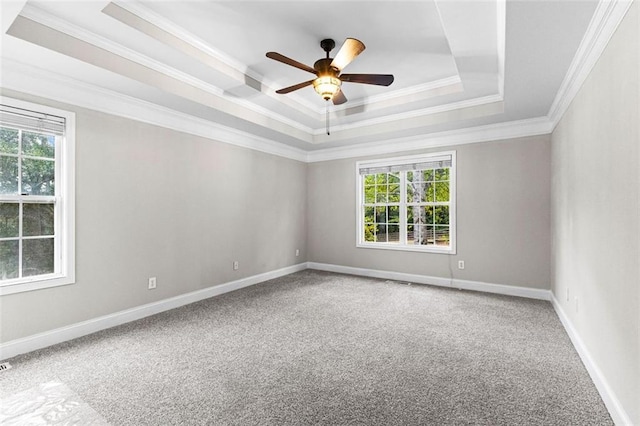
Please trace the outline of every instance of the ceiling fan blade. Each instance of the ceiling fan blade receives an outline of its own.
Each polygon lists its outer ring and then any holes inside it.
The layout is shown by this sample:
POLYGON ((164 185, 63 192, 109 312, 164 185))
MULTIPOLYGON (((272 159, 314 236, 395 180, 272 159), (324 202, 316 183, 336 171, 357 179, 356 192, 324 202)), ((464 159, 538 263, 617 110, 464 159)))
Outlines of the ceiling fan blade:
POLYGON ((346 82, 368 84, 386 86, 388 86, 393 83, 394 79, 394 75, 384 74, 343 74, 338 77, 342 82, 346 82))
POLYGON ((348 101, 344 94, 341 88, 332 98, 332 101, 334 105, 338 105, 343 104, 348 101))
POLYGON ((285 94, 302 88, 312 84, 314 80, 311 80, 304 82, 291 86, 277 90, 276 93, 281 94, 285 94))
POLYGON ((269 58, 283 63, 314 74, 317 74, 316 70, 306 65, 287 57, 276 52, 269 52, 265 54, 269 58))
POLYGON ((336 68, 341 71, 343 69, 350 63, 365 49, 365 45, 360 41, 356 39, 351 38, 347 38, 336 55, 331 64, 331 66, 336 68))

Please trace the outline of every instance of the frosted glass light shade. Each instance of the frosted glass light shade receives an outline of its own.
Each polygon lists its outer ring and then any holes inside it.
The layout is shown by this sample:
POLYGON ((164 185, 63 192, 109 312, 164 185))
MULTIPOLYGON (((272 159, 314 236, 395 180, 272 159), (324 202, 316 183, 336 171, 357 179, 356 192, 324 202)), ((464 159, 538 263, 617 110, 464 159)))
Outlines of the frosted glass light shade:
POLYGON ((329 100, 338 92, 340 88, 341 82, 338 78, 330 76, 323 76, 319 77, 313 81, 313 86, 316 92, 322 96, 324 100, 329 100))

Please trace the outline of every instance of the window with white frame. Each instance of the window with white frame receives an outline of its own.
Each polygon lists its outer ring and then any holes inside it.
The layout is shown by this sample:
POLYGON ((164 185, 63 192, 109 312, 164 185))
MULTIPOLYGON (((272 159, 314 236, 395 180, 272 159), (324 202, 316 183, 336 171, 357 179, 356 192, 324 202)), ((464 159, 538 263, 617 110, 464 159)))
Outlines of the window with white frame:
POLYGON ((75 117, 73 113, 4 97, 0 101, 0 295, 74 283, 74 135, 75 117))
POLYGON ((357 162, 357 191, 358 201, 357 246, 361 247, 445 253, 455 254, 455 151, 443 152, 379 160, 357 162))

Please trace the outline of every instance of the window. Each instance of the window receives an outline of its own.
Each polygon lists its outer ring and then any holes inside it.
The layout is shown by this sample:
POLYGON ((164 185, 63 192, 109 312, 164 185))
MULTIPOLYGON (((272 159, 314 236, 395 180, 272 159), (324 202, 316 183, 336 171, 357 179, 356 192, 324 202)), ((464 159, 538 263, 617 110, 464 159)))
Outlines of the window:
POLYGON ((74 129, 75 117, 73 113, 3 97, 0 101, 0 295, 74 283, 74 129))
POLYGON ((455 151, 446 152, 357 163, 358 206, 357 247, 405 250, 455 254, 455 151))

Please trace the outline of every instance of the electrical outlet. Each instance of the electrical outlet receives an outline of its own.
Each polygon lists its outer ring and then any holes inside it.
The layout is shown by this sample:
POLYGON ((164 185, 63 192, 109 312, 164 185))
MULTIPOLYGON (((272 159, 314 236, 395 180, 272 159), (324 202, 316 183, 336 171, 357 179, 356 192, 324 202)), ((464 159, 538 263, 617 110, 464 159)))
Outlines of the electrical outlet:
POLYGON ((298 257, 300 253, 299 249, 296 249, 295 252, 295 256, 298 257))
POLYGON ((148 281, 148 289, 155 289, 157 285, 157 281, 156 277, 150 277, 148 281))
POLYGON ((238 270, 239 268, 239 263, 238 261, 234 261, 233 264, 233 270, 238 270))
POLYGON ((458 263, 458 268, 462 270, 465 269, 465 264, 464 260, 459 260, 458 263))

